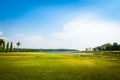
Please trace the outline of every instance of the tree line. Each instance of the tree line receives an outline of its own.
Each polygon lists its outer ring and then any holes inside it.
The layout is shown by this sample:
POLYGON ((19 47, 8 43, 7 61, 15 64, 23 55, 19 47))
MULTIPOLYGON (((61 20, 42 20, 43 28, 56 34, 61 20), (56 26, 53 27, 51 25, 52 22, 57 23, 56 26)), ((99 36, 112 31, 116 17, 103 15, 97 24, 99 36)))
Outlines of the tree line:
POLYGON ((37 49, 23 48, 19 48, 19 47, 21 44, 18 40, 17 44, 16 42, 17 48, 13 48, 13 42, 7 42, 3 39, 0 39, 0 52, 57 52, 58 51, 59 52, 64 51, 77 52, 78 52, 78 50, 72 49, 37 49))
POLYGON ((0 52, 12 52, 13 48, 13 43, 11 42, 5 42, 5 40, 4 39, 0 39, 0 52))
POLYGON ((67 52, 65 51, 72 52, 78 52, 78 50, 74 49, 38 49, 26 48, 21 48, 17 49, 19 48, 14 48, 13 51, 15 52, 19 51, 20 52, 67 52))
POLYGON ((95 47, 94 49, 93 47, 93 51, 116 51, 120 50, 120 44, 119 44, 116 42, 112 43, 114 44, 108 43, 104 44, 100 46, 95 47))
MULTIPOLYGON (((3 39, 0 39, 0 52, 13 52, 14 50, 13 46, 13 42, 7 42, 3 39)), ((22 44, 18 41, 16 44, 17 46, 18 47, 22 44)), ((18 48, 17 49, 18 52, 18 48)))

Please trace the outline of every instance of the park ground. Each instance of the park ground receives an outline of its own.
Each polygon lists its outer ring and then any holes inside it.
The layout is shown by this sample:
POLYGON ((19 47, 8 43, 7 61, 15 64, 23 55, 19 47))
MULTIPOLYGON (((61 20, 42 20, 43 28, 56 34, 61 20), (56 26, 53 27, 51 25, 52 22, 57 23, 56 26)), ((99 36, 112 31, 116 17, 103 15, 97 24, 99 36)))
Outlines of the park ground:
POLYGON ((120 56, 114 57, 116 56, 95 56, 91 53, 92 54, 86 54, 82 55, 78 53, 68 54, 54 54, 38 52, 19 52, 15 53, 0 53, 0 80, 120 80, 120 56))

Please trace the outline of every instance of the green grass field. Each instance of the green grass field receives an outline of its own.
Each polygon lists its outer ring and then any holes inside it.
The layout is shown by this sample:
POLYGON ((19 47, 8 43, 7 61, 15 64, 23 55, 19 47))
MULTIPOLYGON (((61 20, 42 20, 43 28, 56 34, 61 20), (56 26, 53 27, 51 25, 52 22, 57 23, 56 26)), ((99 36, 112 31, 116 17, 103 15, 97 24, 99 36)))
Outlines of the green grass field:
POLYGON ((34 53, 30 52, 32 53, 0 53, 0 80, 120 80, 120 57, 94 57, 92 54, 88 55, 67 54, 56 54, 34 53))

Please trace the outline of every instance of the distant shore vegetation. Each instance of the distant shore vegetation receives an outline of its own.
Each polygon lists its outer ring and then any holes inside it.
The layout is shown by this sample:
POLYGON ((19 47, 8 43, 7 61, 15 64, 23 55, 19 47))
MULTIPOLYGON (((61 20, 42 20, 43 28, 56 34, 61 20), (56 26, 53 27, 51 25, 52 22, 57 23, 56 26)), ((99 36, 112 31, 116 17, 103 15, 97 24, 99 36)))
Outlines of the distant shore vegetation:
MULTIPOLYGON (((8 42, 3 39, 0 39, 0 52, 68 52, 66 51, 75 53, 80 52, 79 50, 75 49, 41 49, 43 48, 39 49, 25 48, 19 48, 21 44, 21 42, 20 41, 16 42, 16 44, 17 48, 14 48, 13 43, 14 42, 8 42)), ((116 42, 112 43, 114 44, 108 43, 92 48, 91 47, 89 48, 85 48, 85 52, 96 51, 120 51, 120 44, 119 44, 116 42)))

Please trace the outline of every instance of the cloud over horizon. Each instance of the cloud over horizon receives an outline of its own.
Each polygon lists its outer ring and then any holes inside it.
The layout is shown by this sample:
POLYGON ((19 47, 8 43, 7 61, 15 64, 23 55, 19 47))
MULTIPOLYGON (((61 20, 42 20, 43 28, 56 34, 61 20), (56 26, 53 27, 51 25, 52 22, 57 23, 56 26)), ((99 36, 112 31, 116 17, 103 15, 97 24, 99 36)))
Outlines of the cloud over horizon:
MULTIPOLYGON (((120 42, 119 39, 120 41, 119 33, 120 35, 119 29, 120 31, 120 26, 119 22, 114 21, 106 19, 99 13, 95 12, 97 11, 88 10, 90 11, 83 10, 77 17, 73 17, 73 19, 66 23, 62 25, 61 26, 61 31, 52 32, 52 33, 44 35, 39 33, 34 32, 34 34, 16 34, 16 37, 14 34, 14 39, 13 37, 14 42, 21 41, 22 43, 21 47, 32 48, 64 48, 77 49, 84 50, 85 48, 98 46, 99 45, 110 42, 111 43, 116 42, 120 42), (51 35, 53 36, 50 36, 51 35)), ((3 33, 4 32, 0 32, 1 37, 3 33)))
POLYGON ((16 42, 19 41, 20 41, 22 45, 20 46, 22 47, 31 48, 35 47, 34 48, 40 47, 41 42, 44 40, 42 36, 37 34, 35 35, 28 35, 18 34, 16 35, 17 39, 16 42), (30 46, 31 45, 33 46, 30 46))
POLYGON ((73 45, 70 43, 67 45, 71 44, 71 46, 75 45, 73 46, 78 49, 82 47, 82 48, 89 47, 94 47, 94 46, 103 44, 109 42, 120 42, 119 39, 120 41, 119 33, 120 35, 119 29, 120 31, 120 24, 116 22, 109 20, 105 19, 101 16, 99 14, 92 12, 94 13, 89 12, 85 12, 81 14, 73 20, 69 22, 63 26, 63 31, 55 33, 54 35, 57 39, 61 39, 62 42, 63 40, 63 42, 68 40, 68 42, 70 41, 74 43, 73 45))
POLYGON ((120 1, 116 0, 96 0, 92 1, 88 0, 70 0, 64 1, 66 0, 52 1, 34 1, 30 3, 31 2, 26 0, 22 1, 18 1, 20 5, 16 5, 17 1, 10 2, 9 0, 5 1, 1 1, 1 10, 0 21, 0 37, 7 39, 5 40, 7 41, 15 43, 18 41, 21 41, 22 45, 19 47, 24 48, 67 48, 78 49, 82 50, 88 47, 93 47, 104 44, 109 42, 111 43, 116 42, 120 43, 120 36, 119 38, 120 30, 120 10, 119 12, 120 5, 120 1))
POLYGON ((0 32, 0 36, 3 35, 3 32, 0 32))

